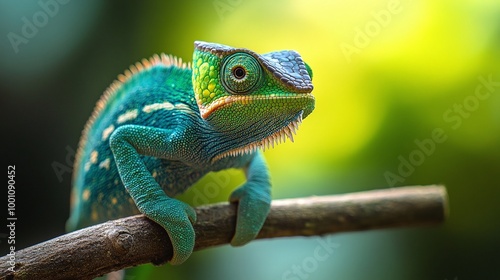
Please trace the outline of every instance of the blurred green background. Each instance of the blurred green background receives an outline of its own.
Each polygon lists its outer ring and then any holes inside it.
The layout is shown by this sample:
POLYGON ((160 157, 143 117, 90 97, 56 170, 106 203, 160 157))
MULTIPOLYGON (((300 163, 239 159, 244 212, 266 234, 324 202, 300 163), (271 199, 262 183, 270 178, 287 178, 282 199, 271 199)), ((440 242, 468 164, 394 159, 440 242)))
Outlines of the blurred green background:
MULTIPOLYGON (((195 39, 248 48, 260 53, 284 49, 296 49, 314 71, 316 109, 303 123, 293 144, 289 142, 265 152, 272 174, 274 198, 335 194, 400 186, 442 183, 448 187, 450 202, 450 217, 443 226, 340 234, 323 239, 335 244, 325 260, 312 260, 315 250, 322 242, 316 238, 293 238, 254 242, 240 249, 226 246, 195 253, 183 266, 154 268, 149 265, 133 269, 128 279, 251 279, 500 279, 500 106, 500 4, 497 0, 427 1, 396 0, 356 1, 243 0, 177 1, 39 1, 0 1, 0 97, 2 120, 1 148, 4 165, 15 164, 17 172, 17 248, 26 247, 62 234, 68 213, 72 161, 81 131, 97 99, 109 84, 132 63, 159 52, 172 53, 190 62, 195 39), (435 133, 442 133, 436 141, 432 138, 435 133), (297 266, 303 273, 295 273, 297 266)), ((244 180, 240 171, 230 171, 208 176, 180 198, 192 204, 225 201, 231 191, 244 180), (228 186, 213 189, 214 181, 230 178, 228 186)), ((5 227, 0 236, 1 254, 7 254, 5 227)))

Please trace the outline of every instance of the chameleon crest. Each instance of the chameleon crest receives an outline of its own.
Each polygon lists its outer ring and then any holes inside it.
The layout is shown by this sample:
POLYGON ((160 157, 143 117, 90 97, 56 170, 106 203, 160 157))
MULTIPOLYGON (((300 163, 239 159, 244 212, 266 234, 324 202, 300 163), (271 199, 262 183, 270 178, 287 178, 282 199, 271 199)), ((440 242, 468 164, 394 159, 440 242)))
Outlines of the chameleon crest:
POLYGON ((193 250, 195 235, 192 224, 196 219, 196 213, 191 206, 174 198, 178 194, 183 192, 208 172, 232 168, 245 169, 246 181, 230 195, 229 202, 238 204, 237 223, 231 245, 240 246, 254 239, 262 227, 270 208, 271 199, 269 174, 263 155, 258 149, 264 149, 293 136, 298 126, 314 109, 314 101, 311 69, 295 51, 279 51, 260 55, 249 50, 196 41, 192 64, 187 64, 176 58, 162 54, 135 64, 114 82, 99 101, 82 134, 75 162, 70 218, 66 224, 69 231, 111 219, 142 213, 166 229, 174 248, 172 264, 179 264, 187 260, 193 250))

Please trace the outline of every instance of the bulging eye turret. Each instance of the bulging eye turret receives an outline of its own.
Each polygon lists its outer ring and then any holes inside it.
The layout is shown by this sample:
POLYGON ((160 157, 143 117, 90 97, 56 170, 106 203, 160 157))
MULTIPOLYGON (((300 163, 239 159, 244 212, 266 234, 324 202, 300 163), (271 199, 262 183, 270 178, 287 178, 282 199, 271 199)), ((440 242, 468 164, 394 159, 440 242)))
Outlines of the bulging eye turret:
POLYGON ((222 70, 220 73, 220 79, 226 91, 233 94, 249 94, 263 82, 263 71, 261 66, 255 57, 247 53, 239 52, 241 53, 235 53, 225 58, 222 64, 222 70))

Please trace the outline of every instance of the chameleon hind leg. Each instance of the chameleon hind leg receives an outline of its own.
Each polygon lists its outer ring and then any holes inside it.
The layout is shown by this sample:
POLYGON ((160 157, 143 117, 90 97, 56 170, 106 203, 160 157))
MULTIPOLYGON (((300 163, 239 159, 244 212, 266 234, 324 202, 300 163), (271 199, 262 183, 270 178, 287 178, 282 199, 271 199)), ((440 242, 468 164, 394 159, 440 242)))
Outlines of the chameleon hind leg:
POLYGON ((257 152, 245 169, 247 180, 244 184, 233 192, 228 200, 233 203, 238 203, 237 222, 235 234, 231 241, 231 245, 236 246, 240 246, 249 242, 255 238, 261 229, 270 210, 271 196, 271 190, 270 179, 267 166, 264 158, 261 152, 257 152))
POLYGON ((113 153, 120 176, 126 189, 136 204, 139 211, 162 226, 167 232, 172 242, 174 252, 170 264, 182 264, 191 254, 194 246, 195 236, 192 224, 196 219, 196 213, 192 207, 176 199, 168 197, 149 172, 139 154, 172 160, 176 158, 175 144, 170 130, 134 125, 125 125, 116 129, 110 137, 110 146, 113 153))

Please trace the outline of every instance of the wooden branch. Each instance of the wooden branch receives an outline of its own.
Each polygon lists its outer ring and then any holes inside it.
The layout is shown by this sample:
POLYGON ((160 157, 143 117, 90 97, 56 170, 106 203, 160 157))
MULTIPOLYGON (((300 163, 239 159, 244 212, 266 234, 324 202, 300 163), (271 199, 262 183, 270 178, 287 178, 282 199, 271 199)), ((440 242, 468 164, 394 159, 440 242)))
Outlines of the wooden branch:
MULTIPOLYGON (((90 279, 120 269, 145 263, 162 264, 172 257, 172 248, 167 234, 160 226, 141 215, 108 222, 70 233, 16 252, 15 257, 15 272, 8 270, 11 265, 9 255, 0 258, 0 279, 90 279)), ((329 196, 279 200, 273 201, 270 213, 262 230, 257 238, 270 238, 290 236, 309 236, 351 231, 399 227, 408 227, 441 224, 447 215, 447 196, 445 188, 441 186, 426 186, 424 187, 405 187, 329 196)), ((196 208, 198 220, 194 226, 196 234, 195 251, 228 243, 234 234, 236 206, 225 203, 196 208)))

